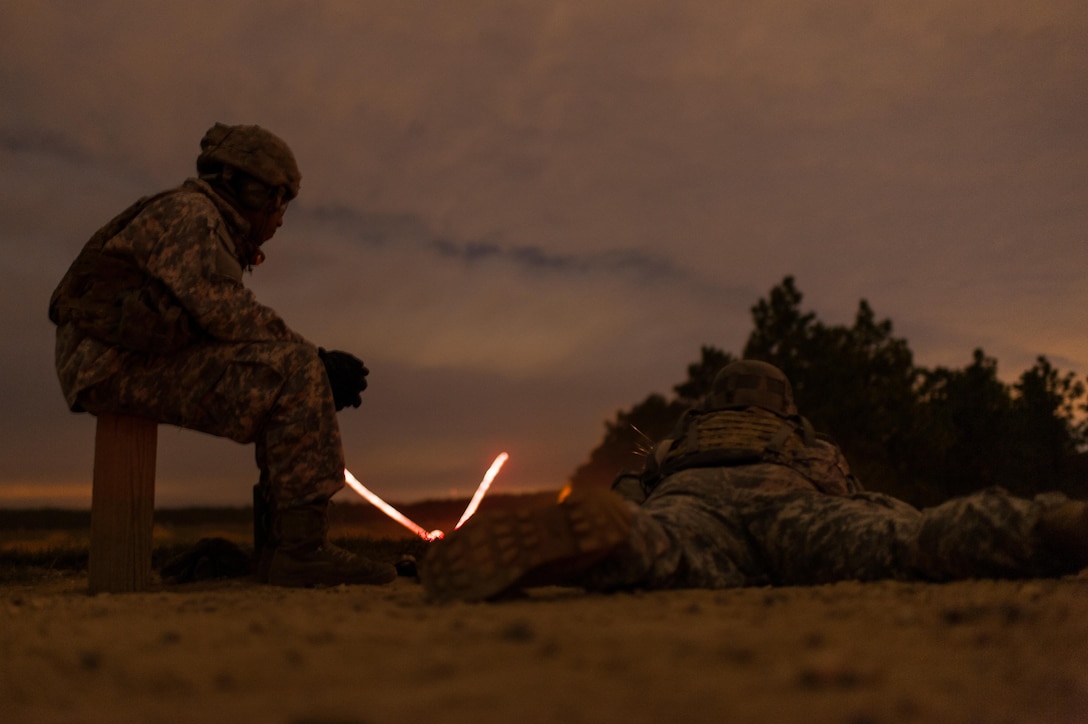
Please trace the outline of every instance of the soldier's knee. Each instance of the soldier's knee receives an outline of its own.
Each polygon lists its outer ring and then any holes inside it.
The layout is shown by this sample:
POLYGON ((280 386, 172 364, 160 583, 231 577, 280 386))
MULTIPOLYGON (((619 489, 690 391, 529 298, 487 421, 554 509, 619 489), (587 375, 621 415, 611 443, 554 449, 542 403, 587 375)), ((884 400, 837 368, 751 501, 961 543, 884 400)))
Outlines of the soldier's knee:
POLYGON ((310 345, 298 343, 280 343, 267 345, 262 351, 263 361, 277 370, 285 377, 289 378, 319 370, 323 371, 323 365, 317 353, 317 348, 310 345))
POLYGON ((306 344, 286 344, 278 353, 283 372, 290 385, 297 388, 305 388, 312 394, 326 393, 331 396, 324 364, 317 352, 317 348, 306 344))
POLYGON ((322 384, 326 384, 324 366, 314 346, 302 343, 282 342, 248 345, 233 361, 251 368, 263 368, 268 373, 262 376, 270 384, 260 384, 262 388, 278 386, 286 393, 300 393, 306 390, 312 393, 313 388, 319 388, 322 384), (274 382, 273 377, 279 380, 274 382))

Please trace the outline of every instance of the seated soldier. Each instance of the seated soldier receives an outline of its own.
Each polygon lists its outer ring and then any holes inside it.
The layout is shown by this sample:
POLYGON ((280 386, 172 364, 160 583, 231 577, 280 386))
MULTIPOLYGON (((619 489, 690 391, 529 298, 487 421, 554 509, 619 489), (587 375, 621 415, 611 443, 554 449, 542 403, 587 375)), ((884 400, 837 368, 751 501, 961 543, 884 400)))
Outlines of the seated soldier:
POLYGON ((261 481, 256 488, 255 526, 262 534, 258 578, 274 585, 297 586, 392 582, 395 568, 360 558, 329 543, 327 509, 330 497, 345 484, 344 463, 336 412, 348 405, 359 407, 368 369, 351 354, 320 349, 289 328, 274 310, 260 304, 243 283, 243 272, 264 261, 263 246, 280 227, 288 203, 299 191, 300 176, 294 156, 284 141, 261 127, 216 124, 204 135, 196 165, 199 178, 188 179, 179 187, 141 199, 105 225, 88 241, 50 299, 49 316, 57 328, 56 365, 63 393, 72 411, 128 414, 226 437, 241 443, 254 443, 261 481))
POLYGON ((613 491, 574 491, 557 505, 480 514, 442 541, 433 543, 421 568, 422 581, 432 599, 485 600, 536 585, 577 585, 592 590, 694 588, 813 584, 842 580, 911 579, 938 581, 964 578, 1053 576, 1075 572, 1088 564, 1088 505, 1051 492, 1026 501, 995 488, 919 510, 888 495, 863 491, 838 447, 816 433, 796 409, 789 381, 777 367, 748 359, 725 366, 716 377, 711 394, 682 418, 673 436, 658 445, 640 477, 620 476, 613 491))

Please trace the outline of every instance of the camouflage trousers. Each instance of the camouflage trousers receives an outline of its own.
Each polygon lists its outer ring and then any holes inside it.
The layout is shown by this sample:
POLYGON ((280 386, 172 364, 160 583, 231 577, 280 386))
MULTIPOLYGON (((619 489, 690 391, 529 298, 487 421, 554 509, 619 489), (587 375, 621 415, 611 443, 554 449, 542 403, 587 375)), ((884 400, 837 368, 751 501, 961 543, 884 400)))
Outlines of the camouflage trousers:
POLYGON ((117 375, 80 393, 79 402, 86 411, 132 414, 254 445, 261 481, 269 483, 272 502, 281 509, 327 499, 344 486, 344 464, 340 433, 331 388, 316 348, 305 344, 281 342, 273 343, 201 343, 169 356, 126 353, 117 375))
POLYGON ((684 470, 663 481, 641 506, 629 501, 634 517, 631 539, 616 554, 588 571, 578 583, 595 590, 630 588, 721 588, 760 585, 804 585, 846 580, 900 579, 937 581, 967 578, 1044 576, 1062 573, 1061 562, 1044 551, 1034 530, 1041 511, 1065 501, 1059 493, 1028 500, 1014 497, 1000 489, 992 489, 920 510, 887 495, 865 491, 837 497, 819 492, 790 469, 769 463, 742 467, 684 470))

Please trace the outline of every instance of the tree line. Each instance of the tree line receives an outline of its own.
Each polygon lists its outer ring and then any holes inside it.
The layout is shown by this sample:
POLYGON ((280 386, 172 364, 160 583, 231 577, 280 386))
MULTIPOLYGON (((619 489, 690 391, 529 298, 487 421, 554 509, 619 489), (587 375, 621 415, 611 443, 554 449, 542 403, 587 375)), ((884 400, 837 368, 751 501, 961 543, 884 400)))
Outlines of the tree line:
MULTIPOLYGON (((969 364, 961 369, 917 366, 906 340, 894 336, 891 320, 878 320, 866 299, 861 300, 852 326, 828 325, 800 307, 803 297, 790 275, 751 308, 754 326, 740 358, 764 360, 777 366, 790 378, 800 413, 840 445, 865 488, 885 492, 918 506, 934 505, 948 498, 992 486, 1001 486, 1025 497, 1053 489, 1088 498, 1088 456, 1083 451, 1088 438, 1086 387, 1073 372, 1058 371, 1043 355, 1011 385, 998 379, 997 361, 976 348, 969 364)), ((653 443, 668 435, 683 412, 709 391, 716 372, 737 357, 712 346, 702 346, 699 359, 687 367, 687 379, 673 387, 673 397, 654 393, 605 422, 605 437, 572 476, 573 485, 607 486, 620 471, 640 469, 653 443)))

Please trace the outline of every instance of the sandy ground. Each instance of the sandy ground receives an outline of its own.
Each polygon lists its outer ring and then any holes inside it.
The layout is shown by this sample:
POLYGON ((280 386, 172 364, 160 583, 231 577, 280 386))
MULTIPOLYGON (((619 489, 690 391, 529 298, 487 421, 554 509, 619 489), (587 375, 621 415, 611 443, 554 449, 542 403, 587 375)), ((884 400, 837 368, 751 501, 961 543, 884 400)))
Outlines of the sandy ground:
POLYGON ((1088 576, 1087 571, 1073 578, 1011 582, 977 581, 948 584, 848 583, 817 587, 588 595, 574 589, 542 588, 523 599, 489 604, 430 604, 415 580, 403 578, 388 586, 300 590, 269 588, 244 580, 162 587, 142 594, 87 595, 85 575, 60 576, 40 583, 0 587, 0 721, 5 722, 508 722, 1048 722, 1088 722, 1088 576))

